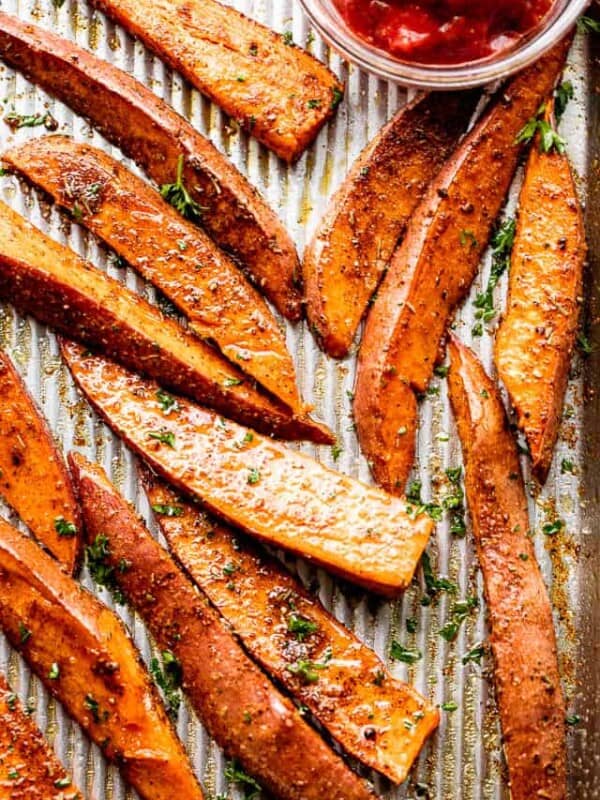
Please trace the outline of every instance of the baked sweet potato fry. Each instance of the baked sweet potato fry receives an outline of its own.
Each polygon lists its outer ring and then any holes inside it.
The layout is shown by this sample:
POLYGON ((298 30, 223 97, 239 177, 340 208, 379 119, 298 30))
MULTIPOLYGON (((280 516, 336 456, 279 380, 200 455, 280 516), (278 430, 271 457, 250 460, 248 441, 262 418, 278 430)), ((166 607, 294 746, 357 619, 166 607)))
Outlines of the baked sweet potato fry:
POLYGON ((94 4, 139 39, 200 91, 217 104, 251 134, 285 160, 292 161, 299 157, 334 111, 342 96, 343 86, 329 69, 306 51, 290 43, 281 35, 245 16, 232 7, 213 0, 93 0, 94 4))
POLYGON ((465 459, 465 485, 479 561, 481 565, 491 628, 490 640, 495 663, 496 693, 508 766, 511 800, 566 800, 565 705, 561 687, 551 606, 537 562, 529 531, 527 504, 516 447, 497 389, 473 354, 453 337, 449 346, 450 357, 449 390, 465 459))
POLYGON ((285 406, 261 393, 245 380, 242 373, 208 345, 184 329, 142 298, 45 235, 5 205, 0 203, 0 296, 9 300, 22 312, 31 314, 41 321, 92 346, 96 346, 128 366, 158 379, 165 387, 180 391, 252 426, 285 437, 296 438, 305 437, 331 444, 332 437, 328 430, 306 417, 295 416, 285 406))
POLYGON ((76 215, 76 220, 92 231, 144 277, 160 289, 189 320, 191 329, 202 338, 214 342, 223 354, 297 414, 305 413, 296 386, 294 365, 277 322, 264 300, 247 282, 230 260, 197 228, 187 221, 164 201, 156 191, 102 151, 63 136, 48 136, 32 140, 1 155, 3 162, 46 191, 62 206, 76 215))
POLYGON ((334 195, 304 255, 303 270, 308 320, 321 346, 329 355, 340 358, 347 355, 360 322, 415 209, 422 198, 429 183, 439 171, 466 129, 480 95, 474 91, 468 92, 422 94, 401 109, 362 152, 341 187, 334 195))
POLYGON ((353 634, 338 622, 280 563, 245 540, 241 541, 233 530, 217 523, 197 506, 184 501, 147 469, 143 469, 142 478, 150 503, 173 555, 231 626, 249 654, 293 696, 310 710, 319 721, 348 753, 397 783, 404 781, 425 740, 438 724, 439 713, 410 686, 392 677, 381 660, 353 634), (316 677, 297 674, 300 661, 328 665, 316 677))
POLYGON ((160 186, 176 182, 179 160, 183 159, 183 184, 201 211, 199 222, 211 237, 239 262, 281 313, 293 321, 301 317, 301 294, 296 284, 299 273, 298 257, 289 235, 276 215, 241 173, 203 136, 161 99, 131 76, 59 36, 0 11, 0 58, 89 120, 102 134, 136 162, 160 186))
POLYGON ((105 757, 118 764, 123 776, 145 800, 169 800, 174 797, 202 800, 203 795, 184 750, 168 720, 164 707, 123 625, 117 615, 67 575, 56 562, 32 541, 0 519, 0 624, 12 646, 19 651, 53 696, 57 698, 93 741, 101 747, 105 757))
POLYGON ((99 535, 105 538, 106 562, 122 592, 140 614, 161 646, 170 650, 179 661, 183 678, 183 687, 207 729, 228 756, 233 757, 275 797, 285 800, 368 800, 373 797, 364 784, 324 742, 287 698, 282 695, 246 654, 222 619, 151 536, 134 511, 116 491, 100 468, 73 454, 70 462, 82 505, 88 540, 93 543, 99 535), (124 572, 117 568, 123 561, 129 566, 124 572))
POLYGON ((181 399, 175 400, 167 417, 156 399, 157 384, 130 373, 101 356, 86 357, 78 344, 63 341, 62 354, 76 382, 92 406, 121 438, 172 484, 200 499, 213 513, 262 540, 309 559, 354 582, 385 595, 395 595, 408 585, 430 534, 433 522, 425 515, 412 516, 405 502, 329 469, 310 458, 181 399))
POLYGON ((81 529, 78 505, 73 492, 69 473, 45 421, 28 392, 20 376, 7 355, 0 350, 0 494, 16 512, 32 533, 65 567, 69 572, 73 572, 77 564, 81 540, 81 529))
MULTIPOLYGON (((554 149, 544 153, 538 139, 530 153, 520 196, 517 226, 511 259, 507 312, 497 331, 495 346, 495 360, 499 376, 505 385, 517 414, 518 423, 528 442, 534 474, 544 483, 550 468, 560 423, 571 355, 575 344, 582 290, 583 270, 586 254, 584 222, 567 155, 554 149)), ((552 125, 552 104, 548 103, 545 121, 552 125)))
POLYGON ((502 89, 488 111, 465 139, 429 189, 412 219, 402 245, 396 250, 368 317, 359 355, 354 410, 359 440, 377 482, 389 491, 403 492, 413 460, 416 425, 407 425, 407 417, 416 419, 416 399, 409 396, 425 391, 440 353, 440 344, 451 314, 470 287, 517 166, 521 150, 516 140, 519 132, 552 90, 562 70, 571 39, 556 46, 550 53, 515 77, 502 89))
POLYGON ((0 797, 4 800, 73 800, 82 800, 83 795, 72 783, 70 778, 30 716, 23 709, 17 697, 11 690, 5 678, 0 673, 0 797))

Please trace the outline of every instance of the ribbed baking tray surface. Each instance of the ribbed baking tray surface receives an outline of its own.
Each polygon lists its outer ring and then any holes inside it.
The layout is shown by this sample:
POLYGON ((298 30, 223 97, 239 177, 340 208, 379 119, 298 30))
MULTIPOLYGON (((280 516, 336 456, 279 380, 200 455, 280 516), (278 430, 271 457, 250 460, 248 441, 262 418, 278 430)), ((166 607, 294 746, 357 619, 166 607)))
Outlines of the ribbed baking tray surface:
MULTIPOLYGON (((390 603, 339 585, 323 572, 286 560, 306 582, 317 586, 322 602, 387 660, 392 638, 424 654, 414 667, 392 662, 392 670, 439 703, 455 702, 457 710, 443 713, 441 727, 423 753, 410 781, 398 790, 376 778, 375 784, 385 798, 429 798, 437 800, 491 800, 505 797, 497 718, 489 676, 492 663, 462 665, 462 655, 487 638, 482 587, 470 535, 463 539, 452 537, 445 522, 439 524, 430 548, 434 569, 460 584, 460 596, 476 593, 482 602, 451 644, 437 633, 449 617, 448 598, 423 608, 421 576, 401 600, 390 603), (406 618, 418 617, 417 633, 407 633, 406 618)), ((1 9, 64 35, 132 74, 171 104, 222 149, 263 193, 292 233, 300 252, 356 155, 406 99, 405 91, 347 65, 311 31, 298 3, 287 0, 236 0, 232 5, 279 31, 288 31, 347 82, 347 95, 337 115, 295 167, 288 167, 240 131, 236 125, 118 27, 84 3, 68 0, 58 9, 51 0, 1 0, 1 9)), ((600 564, 597 534, 600 409, 595 390, 600 372, 595 351, 587 360, 575 357, 565 410, 565 417, 551 475, 542 493, 530 485, 530 509, 537 551, 555 606, 561 659, 570 714, 578 713, 582 721, 569 731, 571 800, 600 798, 599 625, 600 605, 596 585, 600 564), (566 521, 565 530, 554 538, 542 535, 542 525, 557 515, 566 521), (560 471, 563 458, 575 463, 574 473, 560 471)), ((0 344, 11 354, 66 452, 74 447, 101 463, 149 521, 147 500, 136 484, 135 460, 78 396, 68 373, 61 364, 54 335, 30 319, 19 318, 8 305, 0 306, 0 344)), ((317 348, 305 324, 286 329, 305 397, 336 432, 343 450, 334 464, 331 448, 304 447, 311 455, 356 477, 369 481, 368 467, 359 453, 351 417, 351 396, 355 372, 355 355, 339 363, 325 357, 317 348)), ((8 670, 12 683, 80 785, 95 799, 135 797, 54 701, 0 635, 0 668, 8 670)), ((600 245, 595 209, 597 163, 593 150, 598 133, 593 65, 584 36, 577 36, 566 75, 576 89, 561 125, 584 200, 587 192, 590 242, 600 245)), ((443 486, 444 469, 461 465, 460 450, 443 380, 436 379, 433 392, 422 401, 418 464, 414 475, 423 481, 423 497, 434 500, 443 486)), ((153 300, 155 293, 130 271, 117 270, 91 236, 67 220, 14 177, 0 177, 0 197, 42 229, 153 300)), ((50 110, 63 132, 101 147, 119 159, 123 157, 84 122, 14 71, 0 65, 0 109, 21 114, 50 110)), ((227 789, 222 755, 187 706, 182 708, 177 726, 209 798, 223 791, 231 798, 242 797, 233 786, 227 789)), ((489 259, 456 321, 457 334, 477 351, 490 370, 493 336, 472 337, 473 298, 488 277, 489 259)), ((118 607, 144 658, 149 661, 153 647, 140 621, 126 608, 118 607)), ((23 129, 13 133, 0 121, 1 147, 45 133, 42 128, 23 129)), ((109 593, 95 588, 84 570, 82 581, 111 605, 109 593)), ((496 294, 497 309, 503 306, 506 276, 496 294)), ((508 214, 514 209, 519 177, 510 195, 508 214)), ((588 296, 593 301, 594 283, 590 275, 588 296)))

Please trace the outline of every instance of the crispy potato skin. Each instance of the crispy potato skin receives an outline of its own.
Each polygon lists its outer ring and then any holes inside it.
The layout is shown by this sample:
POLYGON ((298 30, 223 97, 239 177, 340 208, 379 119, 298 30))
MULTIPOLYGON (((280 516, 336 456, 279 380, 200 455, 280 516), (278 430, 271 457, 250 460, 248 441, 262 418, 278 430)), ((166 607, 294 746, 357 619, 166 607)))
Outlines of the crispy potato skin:
POLYGON ((119 766, 124 777, 145 800, 170 800, 174 797, 202 800, 203 795, 184 750, 176 736, 154 687, 123 625, 117 616, 71 578, 32 541, 0 519, 0 624, 11 644, 19 651, 53 696, 57 698, 93 741, 101 747, 105 756, 119 766), (54 664, 58 666, 59 676, 54 680, 48 676, 54 664))
POLYGON ((422 198, 430 181, 434 178, 466 129, 480 94, 467 92, 421 94, 401 109, 362 152, 341 187, 331 199, 328 208, 304 255, 303 268, 308 320, 321 346, 329 355, 339 358, 347 355, 359 324, 415 209, 422 198))
POLYGON ((30 716, 26 714, 17 698, 12 692, 4 676, 0 673, 0 797, 4 800, 82 800, 83 796, 77 788, 70 783, 68 775, 30 716))
POLYGON ((184 688, 209 732, 230 757, 234 757, 275 797, 285 800, 372 800, 373 796, 363 783, 306 723, 291 702, 278 691, 245 653, 219 615, 178 568, 168 554, 156 543, 130 506, 121 498, 100 469, 74 454, 70 462, 81 500, 89 542, 101 534, 108 538, 111 564, 116 566, 123 558, 131 567, 116 577, 123 592, 144 619, 160 645, 171 650, 181 664, 184 688))
POLYGON ((465 296, 476 274, 480 260, 516 169, 521 149, 515 142, 518 133, 551 91, 562 69, 570 41, 565 40, 541 60, 511 80, 482 119, 468 135, 437 178, 432 183, 423 201, 413 216, 404 240, 395 253, 368 317, 359 355, 354 410, 360 444, 371 464, 375 480, 390 492, 402 492, 412 465, 416 430, 416 402, 408 397, 426 390, 440 351, 440 344, 452 311, 465 296), (406 425, 407 415, 415 419, 415 424, 406 425))
POLYGON ((144 277, 158 287, 189 319, 191 328, 200 337, 214 342, 225 356, 296 413, 303 414, 304 410, 296 385, 294 365, 277 322, 264 300, 248 283, 232 262, 197 227, 186 221, 151 187, 101 150, 63 136, 47 136, 36 139, 3 154, 2 160, 48 193, 62 206, 78 213, 77 220, 100 238, 144 277))
POLYGON ((77 565, 81 541, 81 525, 78 505, 73 492, 70 476, 46 422, 28 392, 19 374, 7 355, 0 351, 0 493, 28 527, 36 538, 72 573, 77 565), (55 526, 58 520, 75 525, 77 533, 73 535, 60 535, 55 526))
POLYGON ((276 561, 236 535, 235 531, 217 523, 197 506, 182 501, 175 492, 144 468, 142 475, 147 494, 172 554, 227 621, 252 657, 294 697, 309 708, 318 720, 347 752, 398 784, 404 781, 425 740, 439 723, 439 713, 410 686, 393 678, 382 661, 354 635, 343 626, 276 561), (298 659, 328 664, 315 683, 307 683, 290 672, 298 659), (290 620, 300 617, 318 627, 306 636, 289 631, 290 620), (165 506, 179 510, 176 517, 159 511, 165 506), (333 657, 326 661, 328 650, 333 657))
POLYGON ((131 158, 159 185, 175 182, 179 156, 185 157, 183 182, 193 198, 205 211, 200 222, 209 235, 239 263, 284 316, 294 321, 300 318, 302 311, 300 290, 297 285, 300 269, 294 245, 280 220, 246 178, 204 137, 160 98, 132 77, 59 36, 0 11, 0 59, 22 71, 33 81, 71 107, 75 112, 88 118, 93 126, 131 158))
POLYGON ((85 357, 80 346, 66 341, 61 350, 77 384, 91 404, 121 438, 173 485, 197 497, 214 513, 258 538, 307 558, 360 585, 385 595, 396 595, 409 584, 432 529, 432 522, 425 514, 411 519, 404 501, 328 469, 312 459, 179 398, 177 408, 166 416, 156 399, 157 386, 98 356, 85 357), (161 431, 173 439, 164 443, 153 438, 161 431))
POLYGON ((94 347, 98 347, 126 365, 158 379, 166 387, 189 394, 225 414, 267 432, 290 438, 309 438, 330 444, 332 437, 327 429, 306 417, 296 417, 277 401, 262 394, 243 379, 243 374, 208 345, 165 316, 141 297, 46 236, 5 205, 0 203, 0 296, 5 297, 23 313, 30 313, 43 322, 94 347))
POLYGON ((482 569, 491 630, 490 638, 495 664, 496 693, 508 766, 512 800, 564 800, 566 795, 565 703, 561 687, 551 606, 530 539, 527 505, 516 446, 497 389, 473 354, 453 337, 449 347, 450 358, 449 389, 465 460, 465 485, 479 560, 482 569))
MULTIPOLYGON (((571 357, 578 327, 586 249, 583 217, 567 155, 556 152, 543 153, 536 142, 530 153, 520 196, 517 228, 511 258, 507 311, 498 329, 495 344, 495 364, 517 413, 518 425, 525 434, 529 446, 534 474, 543 483, 548 475, 558 434, 571 357)), ((549 105, 547 120, 553 121, 549 105)))
POLYGON ((292 161, 300 156, 335 109, 343 86, 331 71, 302 48, 285 44, 282 36, 240 13, 230 6, 210 0, 95 0, 94 4, 139 39, 247 130, 284 160, 292 161))

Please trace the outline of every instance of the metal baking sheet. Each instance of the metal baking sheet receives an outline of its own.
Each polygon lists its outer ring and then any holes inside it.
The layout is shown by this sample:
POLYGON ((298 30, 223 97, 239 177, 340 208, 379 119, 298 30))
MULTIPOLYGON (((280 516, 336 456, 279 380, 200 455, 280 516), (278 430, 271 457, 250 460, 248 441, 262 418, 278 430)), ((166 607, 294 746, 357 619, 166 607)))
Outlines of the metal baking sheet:
MULTIPOLYGON (((223 114, 118 27, 80 0, 68 0, 60 7, 51 0, 0 0, 1 9, 61 34, 133 74, 172 105, 223 150, 260 190, 285 222, 301 252, 335 190, 360 150, 407 98, 405 91, 346 64, 311 30, 298 2, 287 0, 236 0, 230 4, 277 30, 288 31, 347 82, 347 94, 336 117, 297 164, 289 168, 247 136, 223 114)), ((286 561, 307 582, 317 582, 322 602, 387 660, 392 637, 424 652, 417 665, 391 664, 394 674, 411 681, 438 704, 454 700, 458 710, 444 714, 440 728, 423 753, 409 781, 397 790, 373 775, 376 787, 385 799, 426 798, 433 800, 498 800, 507 797, 488 657, 482 667, 462 665, 461 656, 486 636, 482 587, 470 537, 454 539, 442 522, 429 546, 435 570, 458 582, 461 596, 476 592, 482 602, 451 645, 437 634, 449 615, 448 598, 426 609, 420 605, 420 577, 402 599, 390 603, 338 585, 329 576, 300 562, 286 561), (416 634, 406 633, 405 619, 415 615, 420 620, 416 634)), ((582 721, 569 732, 571 800, 600 798, 600 672, 598 504, 600 435, 599 356, 596 349, 588 360, 575 357, 560 440, 550 478, 541 493, 531 486, 530 509, 537 551, 554 603, 569 713, 578 713, 582 721), (559 537, 544 537, 540 527, 557 513, 567 524, 559 537), (576 463, 575 474, 560 474, 563 457, 576 463)), ((134 458, 78 397, 67 370, 61 365, 54 336, 32 320, 18 317, 8 305, 0 306, 0 344, 11 354, 65 450, 77 448, 103 465, 127 497, 150 519, 147 502, 137 486, 134 458)), ((135 796, 54 701, 0 635, 0 664, 75 778, 90 798, 119 800, 135 796)), ((356 357, 336 363, 319 352, 305 324, 287 328, 288 343, 296 359, 303 394, 336 432, 343 449, 335 466, 352 475, 369 481, 368 468, 358 449, 350 412, 356 357)), ((600 251, 598 139, 598 102, 591 42, 578 35, 565 76, 574 83, 575 95, 567 110, 562 126, 588 216, 592 255, 600 251)), ((106 250, 14 178, 0 177, 0 197, 49 234, 154 300, 154 291, 132 273, 110 267, 106 250)), ((424 497, 434 499, 441 489, 444 469, 462 463, 444 381, 435 380, 440 392, 422 401, 418 464, 414 475, 423 481, 424 497)), ((122 156, 83 121, 16 73, 0 64, 0 108, 22 114, 50 110, 63 133, 94 143, 121 160, 122 156)), ((234 787, 227 788, 222 755, 187 705, 180 713, 178 729, 209 798, 226 790, 231 798, 242 797, 234 787)), ((456 321, 457 331, 491 369, 492 335, 472 338, 473 298, 487 278, 490 264, 486 257, 478 280, 456 321)), ((127 609, 118 608, 147 662, 154 648, 138 618, 127 609)), ((0 121, 1 147, 45 133, 42 128, 23 129, 13 133, 0 121)), ((332 450, 308 445, 304 450, 333 467, 332 450)), ((593 257, 587 296, 596 303, 593 275, 600 265, 593 257)), ((507 276, 496 293, 497 308, 502 308, 507 276)), ((514 209, 519 177, 510 195, 508 214, 514 209)), ((82 582, 97 592, 84 570, 82 582)), ((113 604, 106 591, 97 591, 105 602, 113 604)), ((0 513, 10 518, 9 509, 0 505, 0 513)))

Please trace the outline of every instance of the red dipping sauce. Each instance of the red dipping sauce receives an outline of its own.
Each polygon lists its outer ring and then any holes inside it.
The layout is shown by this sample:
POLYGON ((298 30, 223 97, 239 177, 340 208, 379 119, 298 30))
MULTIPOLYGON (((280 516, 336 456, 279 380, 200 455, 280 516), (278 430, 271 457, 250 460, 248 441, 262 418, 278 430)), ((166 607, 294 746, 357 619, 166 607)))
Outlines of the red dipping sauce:
POLYGON ((368 43, 400 60, 429 64, 456 64, 475 61, 497 54, 511 47, 521 38, 539 25, 552 7, 554 0, 332 0, 352 31, 368 43))

